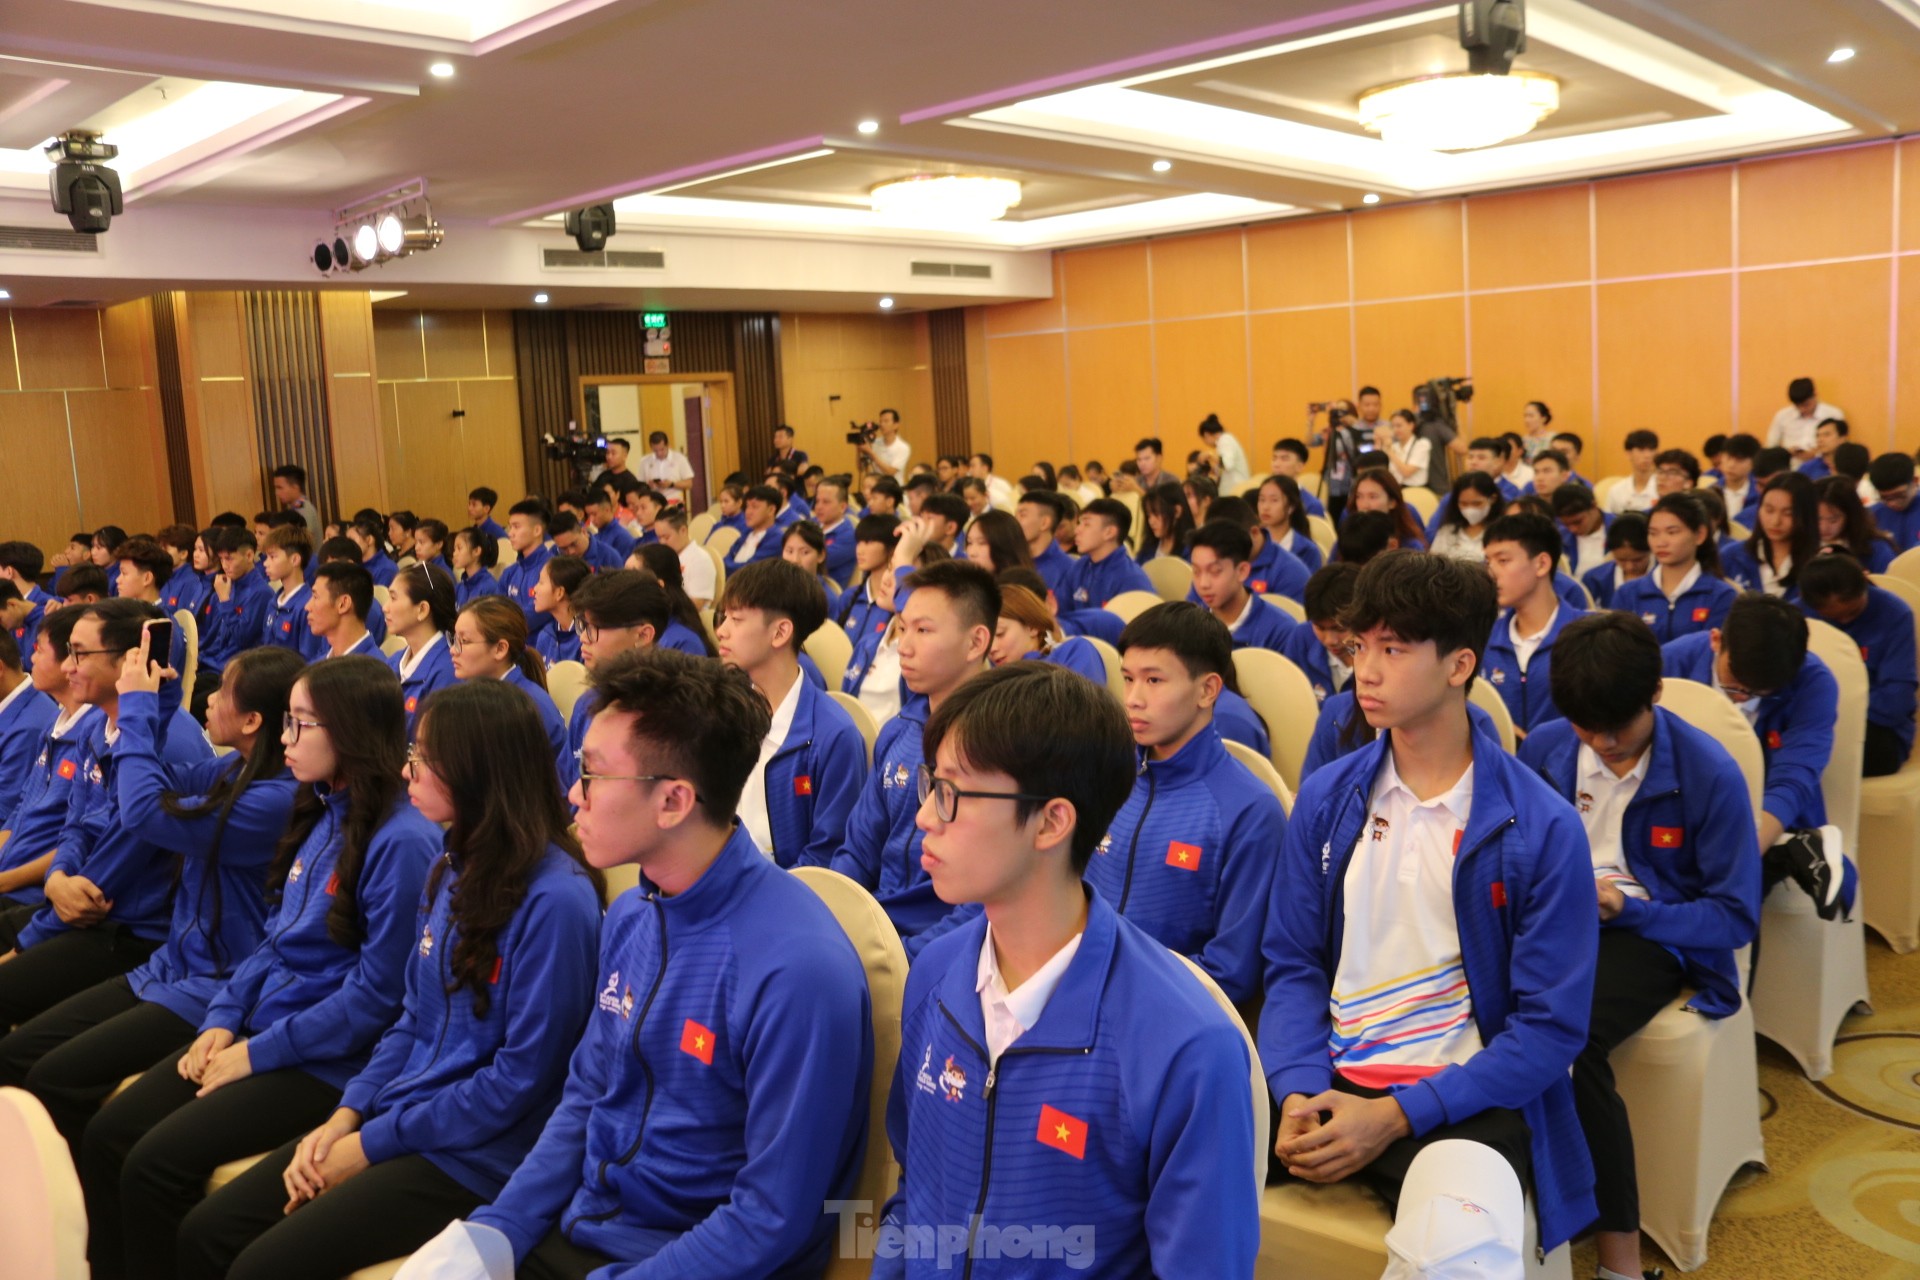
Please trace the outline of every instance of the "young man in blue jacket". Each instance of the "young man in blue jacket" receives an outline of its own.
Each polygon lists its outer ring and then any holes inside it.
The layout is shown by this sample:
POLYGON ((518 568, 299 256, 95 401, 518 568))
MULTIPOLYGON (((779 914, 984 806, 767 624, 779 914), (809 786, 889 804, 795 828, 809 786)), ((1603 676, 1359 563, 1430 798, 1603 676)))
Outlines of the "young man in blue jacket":
POLYGON ((1061 614, 1103 609, 1110 599, 1126 591, 1154 591, 1153 584, 1125 548, 1133 517, 1127 507, 1116 499, 1104 498, 1090 502, 1076 520, 1075 539, 1079 558, 1065 575, 1063 589, 1055 588, 1061 614))
POLYGON ((488 537, 497 540, 508 536, 507 530, 494 519, 492 513, 499 500, 497 491, 482 485, 470 491, 467 502, 468 522, 470 526, 479 528, 488 537))
POLYGON ((1057 493, 1045 490, 1029 490, 1021 496, 1015 511, 1033 558, 1035 571, 1040 574, 1049 592, 1055 594, 1057 607, 1067 575, 1076 561, 1059 546, 1056 535, 1062 510, 1057 493))
POLYGON ((555 553, 547 535, 551 516, 545 504, 537 499, 529 498, 516 503, 510 508, 507 536, 516 554, 516 562, 500 571, 498 577, 500 588, 527 616, 529 639, 553 623, 551 615, 539 612, 533 602, 533 590, 546 563, 555 553))
POLYGON ((1132 746, 1122 713, 1109 694, 1058 666, 1019 661, 978 676, 942 703, 925 730, 927 759, 914 776, 926 868, 943 902, 980 905, 968 924, 926 948, 910 972, 902 1012, 902 1046, 887 1112, 888 1135, 903 1171, 873 1242, 875 1280, 963 1273, 982 1279, 1086 1272, 1104 1277, 1174 1280, 1251 1275, 1259 1237, 1247 1052, 1240 1032, 1178 958, 1083 883, 1082 873, 1131 784, 1132 746))
POLYGON ((1880 498, 1869 510, 1878 527, 1892 538, 1898 553, 1920 544, 1920 502, 1916 501, 1914 456, 1891 450, 1873 459, 1867 476, 1880 498))
MULTIPOLYGON (((650 573, 623 569, 589 577, 572 603, 580 636, 580 660, 589 673, 627 651, 653 647, 669 625, 670 609, 664 589, 650 573)), ((598 703, 590 688, 577 697, 569 717, 567 747, 558 765, 564 794, 578 778, 578 757, 598 703)))
POLYGON ((38 587, 38 578, 45 566, 45 554, 35 545, 29 542, 15 540, 0 542, 0 580, 12 583, 28 606, 27 612, 13 623, 13 632, 24 661, 31 664, 34 647, 34 633, 46 615, 46 606, 57 598, 38 587))
POLYGON ((1594 1219, 1593 1173, 1574 1106, 1569 1070, 1586 1043, 1598 932, 1586 838, 1575 813, 1540 778, 1469 727, 1467 690, 1497 610, 1492 585, 1481 566, 1415 552, 1392 550, 1363 568, 1347 618, 1355 637, 1354 691, 1377 740, 1304 781, 1288 825, 1264 937, 1267 1001, 1260 1023, 1260 1056, 1278 1107, 1277 1161, 1290 1175, 1323 1184, 1358 1176, 1397 1206, 1388 1250, 1418 1259, 1422 1240, 1475 1206, 1493 1220, 1478 1259, 1489 1275, 1517 1275, 1524 1224, 1515 1211, 1530 1180, 1541 1248, 1552 1250, 1594 1219), (1399 1191, 1408 1180, 1448 1192, 1405 1202, 1399 1191), (1482 1144, 1504 1158, 1494 1162, 1445 1140, 1482 1144))
POLYGON ((825 575, 844 588, 852 583, 855 571, 857 518, 849 511, 848 494, 852 479, 844 475, 833 475, 822 479, 816 489, 813 510, 826 544, 825 575))
POLYGON ((255 644, 288 648, 311 662, 326 653, 326 642, 313 636, 308 623, 307 606, 311 593, 306 571, 313 558, 313 546, 303 526, 282 526, 271 530, 261 548, 261 560, 267 579, 274 589, 271 606, 263 615, 261 632, 255 644))
POLYGON ((866 977, 853 947, 819 897, 756 851, 734 808, 771 724, 766 704, 741 671, 672 651, 651 649, 610 659, 594 673, 596 713, 586 738, 583 771, 572 792, 587 860, 597 867, 638 864, 641 883, 614 902, 602 927, 596 1006, 571 1061, 561 1101, 531 1152, 495 1200, 424 1248, 423 1255, 458 1239, 523 1280, 576 1280, 593 1275, 706 1277, 818 1275, 830 1257, 835 1225, 826 1206, 851 1194, 867 1141, 873 1045, 866 977))
POLYGON ((1484 656, 1485 676, 1506 705, 1521 739, 1539 725, 1559 716, 1552 697, 1551 666, 1558 635, 1578 614, 1561 599, 1554 585, 1561 547, 1553 521, 1541 515, 1521 514, 1498 517, 1488 528, 1483 539, 1487 567, 1502 611, 1489 638, 1484 656))
POLYGON ((0 947, 12 950, 16 934, 45 900, 42 886, 50 868, 82 756, 93 736, 94 722, 101 714, 96 707, 80 699, 69 683, 64 668, 70 635, 83 610, 69 609, 52 612, 36 633, 37 654, 31 679, 35 688, 55 702, 59 713, 42 738, 11 812, 0 816, 0 947))
POLYGON ((827 865, 844 837, 847 819, 866 777, 866 742, 846 711, 804 677, 799 658, 804 641, 825 621, 826 597, 818 577, 783 559, 751 563, 726 581, 716 639, 720 661, 745 671, 772 711, 771 727, 743 791, 739 807, 740 819, 757 848, 780 866, 827 865))
POLYGON ((1115 911, 1170 948, 1195 960, 1238 1005, 1260 993, 1260 937, 1285 817, 1276 796, 1228 753, 1214 725, 1214 709, 1232 665, 1233 644, 1219 620, 1198 606, 1179 601, 1155 606, 1129 623, 1120 640, 1124 707, 1139 757, 1129 797, 1095 848, 1085 878, 1115 911))
POLYGON ((1341 613, 1351 601, 1354 582, 1361 568, 1341 560, 1323 565, 1311 575, 1303 599, 1308 626, 1294 628, 1282 644, 1280 652, 1305 673, 1320 705, 1346 687, 1351 675, 1347 650, 1351 638, 1340 621, 1341 613))
POLYGON ((1801 607, 1845 632, 1858 646, 1869 677, 1864 765, 1864 777, 1886 776, 1897 772, 1911 753, 1915 735, 1916 687, 1915 617, 1907 604, 1893 593, 1872 584, 1864 568, 1849 555, 1821 555, 1799 571, 1801 607))
POLYGON ((1227 628, 1232 648, 1261 648, 1278 653, 1298 624, 1287 614, 1269 603, 1249 588, 1253 541, 1246 531, 1230 521, 1210 521, 1192 533, 1189 543, 1194 593, 1210 613, 1227 628))
POLYGON ((1599 1280, 1635 1280, 1642 1275, 1636 1174, 1629 1115, 1615 1087, 1608 1056, 1689 986, 1696 991, 1688 1007, 1716 1020, 1739 1010, 1742 992, 1733 952, 1753 941, 1759 924, 1760 862, 1748 793, 1739 766, 1714 739, 1659 707, 1663 656, 1650 628, 1630 614, 1608 612, 1583 616, 1564 631, 1563 655, 1552 669, 1554 701, 1566 715, 1539 728, 1520 750, 1520 758, 1577 808, 1588 838, 1601 929, 1587 1044, 1572 1068, 1575 1100, 1595 1168, 1599 1280))
POLYGON ((215 550, 220 562, 219 571, 213 578, 207 625, 200 638, 201 679, 195 684, 195 711, 202 711, 229 659, 242 650, 256 646, 273 606, 273 592, 269 583, 255 571, 258 544, 253 533, 246 528, 230 527, 222 529, 215 550))
POLYGON ((33 763, 44 747, 47 736, 60 711, 54 700, 40 689, 26 668, 12 631, 0 630, 0 830, 6 829, 7 820, 16 807, 32 773, 33 763))
POLYGON ((780 557, 783 525, 778 522, 783 500, 780 490, 769 484, 751 486, 745 493, 742 511, 744 526, 740 536, 722 559, 726 572, 732 574, 751 562, 780 557))

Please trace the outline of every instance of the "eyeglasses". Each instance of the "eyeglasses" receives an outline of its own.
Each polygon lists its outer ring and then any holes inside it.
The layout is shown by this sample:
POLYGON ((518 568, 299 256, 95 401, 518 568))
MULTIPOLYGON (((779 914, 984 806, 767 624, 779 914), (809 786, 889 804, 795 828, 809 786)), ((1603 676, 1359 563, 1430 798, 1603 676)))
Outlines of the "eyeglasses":
POLYGON ((1055 797, 1028 793, 989 792, 962 790, 950 780, 936 777, 931 766, 923 763, 917 769, 917 799, 924 806, 930 794, 935 799, 935 816, 943 823, 950 823, 956 820, 958 801, 963 798, 974 798, 1045 803, 1055 797))
POLYGON ((485 647, 485 641, 481 639, 466 639, 453 632, 448 632, 446 642, 450 652, 458 652, 470 645, 480 647, 485 647))
POLYGON ((432 770, 436 767, 416 745, 409 746, 406 755, 406 765, 411 774, 417 778, 422 770, 432 770))
MULTIPOLYGON (((584 761, 584 749, 573 752, 583 802, 590 797, 592 783, 609 781, 660 782, 676 781, 691 784, 689 780, 672 775, 613 775, 594 773, 587 768, 584 761)), ((695 789, 694 797, 697 802, 705 804, 704 798, 695 789)))
POLYGON ((1772 695, 1773 691, 1753 690, 1735 683, 1722 681, 1720 685, 1721 690, 1732 700, 1736 702, 1743 702, 1751 700, 1763 700, 1772 695))
POLYGON ((322 729, 326 726, 320 722, 302 720, 290 711, 283 714, 283 740, 289 745, 297 744, 304 729, 322 729))
POLYGON ((118 655, 126 653, 136 646, 131 645, 119 647, 106 647, 94 649, 83 649, 70 646, 68 652, 71 657, 77 660, 93 656, 118 655))

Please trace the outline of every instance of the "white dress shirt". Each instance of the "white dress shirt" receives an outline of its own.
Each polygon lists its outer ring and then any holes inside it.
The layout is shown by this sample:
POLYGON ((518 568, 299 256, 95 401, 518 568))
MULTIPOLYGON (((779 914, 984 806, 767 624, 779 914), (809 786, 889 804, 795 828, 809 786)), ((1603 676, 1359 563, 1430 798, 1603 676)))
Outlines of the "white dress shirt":
POLYGON ((982 945, 977 967, 976 989, 980 999, 990 1062, 995 1064, 1005 1049, 1036 1023, 1077 951, 1084 934, 1076 934, 1039 969, 1010 992, 999 970, 994 950, 992 927, 989 923, 982 945))
POLYGON ((1634 875, 1622 845, 1621 827, 1624 814, 1644 780, 1651 751, 1646 749, 1625 776, 1617 776, 1589 746, 1581 745, 1577 758, 1578 792, 1575 803, 1588 837, 1595 880, 1610 882, 1623 894, 1645 900, 1651 896, 1634 875))
POLYGON ((1538 631, 1531 635, 1522 635, 1519 630, 1517 612, 1510 614, 1507 621, 1509 635, 1518 663, 1523 674, 1527 671, 1531 658, 1552 629, 1560 611, 1557 605, 1546 622, 1538 631))
POLYGON ((765 768, 782 746, 791 728, 805 675, 800 672, 773 713, 769 731, 763 741, 758 759, 744 786, 737 807, 738 816, 758 849, 770 857, 773 849, 768 802, 765 791, 765 768))
POLYGON ((1818 423, 1831 418, 1845 420, 1845 415, 1840 408, 1818 401, 1812 415, 1802 415, 1794 405, 1787 405, 1777 412, 1768 429, 1766 444, 1770 447, 1783 447, 1793 451, 1813 451, 1818 423))
POLYGON ((680 562, 684 589, 689 597, 698 602, 710 602, 714 597, 716 586, 716 576, 714 563, 703 547, 690 541, 688 545, 677 553, 680 562))
POLYGON ((652 487, 667 492, 671 501, 678 501, 681 494, 673 487, 681 482, 694 480, 694 473, 687 456, 670 449, 664 458, 658 457, 650 450, 643 455, 634 469, 635 473, 652 487))

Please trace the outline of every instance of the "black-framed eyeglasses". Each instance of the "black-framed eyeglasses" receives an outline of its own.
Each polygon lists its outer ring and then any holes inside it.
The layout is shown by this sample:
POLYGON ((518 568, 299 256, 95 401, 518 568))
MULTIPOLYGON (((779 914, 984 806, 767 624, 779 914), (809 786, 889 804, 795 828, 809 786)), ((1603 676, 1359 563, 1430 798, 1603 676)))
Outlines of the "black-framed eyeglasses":
MULTIPOLYGON (((585 764, 583 748, 573 752, 583 802, 591 795, 591 784, 595 782, 614 781, 657 782, 685 782, 691 787, 691 781, 674 775, 611 775, 592 772, 585 764)), ((694 797, 697 802, 705 804, 704 798, 695 789, 694 797)))
POLYGON ((962 790, 950 780, 935 776, 930 765, 924 763, 917 767, 917 799, 923 806, 930 795, 935 799, 935 816, 943 823, 953 822, 957 816, 958 801, 963 798, 993 799, 1044 804, 1055 797, 1029 793, 962 790))
POLYGON ((409 746, 406 753, 406 766, 413 776, 418 777, 422 769, 431 770, 435 768, 433 763, 415 743, 409 746))
POLYGON ((70 646, 68 650, 69 656, 77 660, 93 656, 101 656, 110 655, 117 656, 128 652, 136 646, 129 645, 117 647, 105 647, 93 649, 84 649, 70 646))
POLYGON ((1733 682, 1721 682, 1720 687, 1723 693, 1736 702, 1753 701, 1763 700, 1772 695, 1773 691, 1753 690, 1733 682))
POLYGON ((326 727, 322 722, 299 719, 293 712, 289 711, 283 714, 283 741, 288 745, 297 744, 304 729, 322 729, 326 727))

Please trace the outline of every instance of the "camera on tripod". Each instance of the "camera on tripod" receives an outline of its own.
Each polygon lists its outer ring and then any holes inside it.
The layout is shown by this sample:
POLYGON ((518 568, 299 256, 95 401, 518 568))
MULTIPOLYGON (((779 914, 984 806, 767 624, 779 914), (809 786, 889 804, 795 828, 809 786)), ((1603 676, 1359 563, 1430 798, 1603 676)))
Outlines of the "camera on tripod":
POLYGON ((577 482, 584 483, 595 467, 605 463, 607 456, 607 439, 603 436, 588 437, 576 430, 564 437, 556 437, 550 432, 543 434, 546 455, 550 460, 567 463, 577 482))
POLYGON ((879 436, 879 426, 871 421, 864 423, 849 421, 849 431, 848 431, 845 438, 847 443, 853 445, 871 444, 879 436))
POLYGON ((1328 414, 1328 429, 1337 429, 1345 424, 1349 411, 1338 402, 1310 402, 1307 408, 1310 417, 1322 413, 1328 414))
POLYGON ((1437 377, 1413 388, 1414 405, 1418 422, 1442 422, 1458 430, 1457 404, 1471 402, 1474 388, 1470 377, 1437 377))

